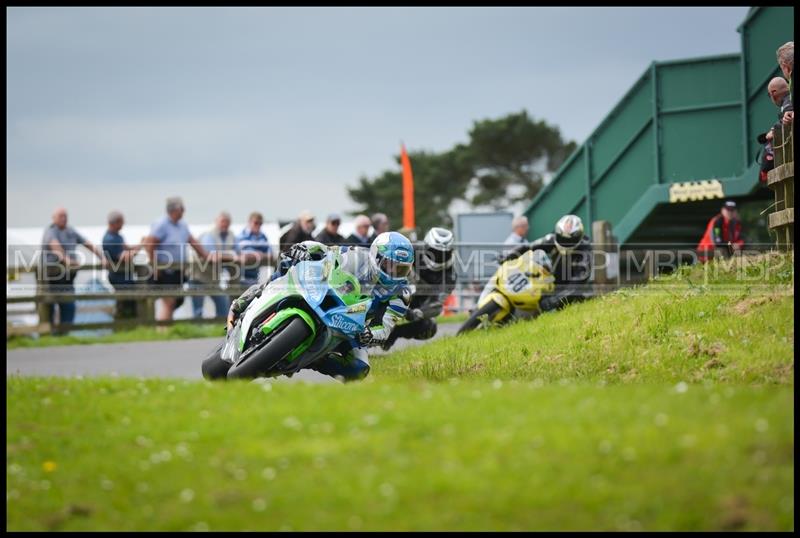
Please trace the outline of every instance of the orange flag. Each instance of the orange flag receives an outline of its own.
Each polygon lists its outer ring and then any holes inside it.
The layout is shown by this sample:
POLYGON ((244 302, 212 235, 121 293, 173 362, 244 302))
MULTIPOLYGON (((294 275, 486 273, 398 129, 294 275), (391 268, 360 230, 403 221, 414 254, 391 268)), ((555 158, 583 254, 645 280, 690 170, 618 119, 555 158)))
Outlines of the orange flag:
POLYGON ((415 222, 413 178, 411 166, 404 144, 401 143, 401 159, 403 183, 403 227, 410 229, 415 228, 415 222))

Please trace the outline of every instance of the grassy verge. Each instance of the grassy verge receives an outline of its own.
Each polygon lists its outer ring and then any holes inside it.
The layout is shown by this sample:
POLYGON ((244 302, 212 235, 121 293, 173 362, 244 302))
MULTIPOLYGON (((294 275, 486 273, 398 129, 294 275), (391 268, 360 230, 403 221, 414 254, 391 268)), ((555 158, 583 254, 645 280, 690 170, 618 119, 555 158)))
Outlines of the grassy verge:
POLYGON ((773 388, 698 386, 602 386, 579 384, 543 386, 537 383, 464 381, 447 383, 370 381, 348 385, 260 384, 121 379, 11 379, 7 380, 7 529, 12 530, 319 530, 618 530, 793 529, 793 391, 790 387, 773 388))
POLYGON ((36 338, 25 336, 12 336, 7 339, 7 350, 24 348, 72 345, 106 344, 111 343, 183 339, 214 337, 220 337, 225 334, 221 323, 211 324, 206 323, 184 322, 167 327, 162 331, 158 331, 156 327, 138 327, 134 329, 115 332, 111 334, 96 336, 61 335, 57 336, 47 335, 36 338))
POLYGON ((724 264, 689 267, 642 288, 623 289, 565 309, 498 329, 439 339, 425 346, 395 352, 375 361, 379 374, 395 378, 443 380, 453 377, 492 379, 525 379, 552 382, 563 379, 617 383, 662 382, 703 382, 793 384, 794 308, 793 272, 784 257, 760 259, 773 267, 763 278, 756 278, 763 271, 755 261, 742 269, 724 264))

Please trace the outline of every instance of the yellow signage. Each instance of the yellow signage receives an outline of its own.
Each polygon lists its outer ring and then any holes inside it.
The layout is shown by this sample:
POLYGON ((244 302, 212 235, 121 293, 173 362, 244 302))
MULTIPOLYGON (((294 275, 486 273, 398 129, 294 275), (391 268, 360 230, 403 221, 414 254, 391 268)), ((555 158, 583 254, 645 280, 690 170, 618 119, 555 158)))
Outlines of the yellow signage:
POLYGON ((355 313, 365 311, 367 307, 367 303, 366 302, 362 302, 352 306, 346 310, 349 313, 355 313))
POLYGON ((706 180, 694 182, 689 182, 673 183, 669 189, 669 203, 694 201, 718 198, 723 198, 724 196, 722 185, 719 180, 706 180))

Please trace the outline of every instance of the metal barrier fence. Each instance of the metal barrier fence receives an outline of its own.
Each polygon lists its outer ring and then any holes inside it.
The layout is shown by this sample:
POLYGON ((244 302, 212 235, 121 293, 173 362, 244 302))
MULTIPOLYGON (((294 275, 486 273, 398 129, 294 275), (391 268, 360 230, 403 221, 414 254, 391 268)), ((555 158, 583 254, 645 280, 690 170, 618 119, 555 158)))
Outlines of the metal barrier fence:
MULTIPOLYGON (((239 283, 230 283, 224 290, 217 285, 205 285, 195 284, 189 289, 183 288, 188 279, 175 286, 154 285, 147 280, 135 281, 133 285, 106 291, 76 292, 72 284, 59 285, 59 279, 49 282, 46 276, 47 271, 39 262, 14 265, 7 268, 8 281, 18 280, 20 273, 31 273, 36 274, 35 293, 25 293, 27 286, 21 286, 23 293, 15 295, 7 294, 6 305, 32 303, 39 322, 33 325, 14 326, 7 322, 7 336, 30 334, 63 333, 71 330, 122 329, 140 326, 167 326, 184 320, 157 320, 155 314, 155 303, 158 298, 184 298, 214 296, 227 296, 236 297, 247 289, 239 283), (117 307, 123 300, 135 303, 135 317, 123 317, 117 308, 110 309, 102 308, 96 309, 114 315, 114 321, 93 323, 63 323, 50 319, 50 305, 54 303, 64 303, 80 301, 101 301, 114 300, 117 307)), ((91 272, 100 276, 107 269, 98 263, 83 263, 69 269, 70 274, 76 275, 80 272, 91 272)), ((184 272, 194 267, 207 268, 202 262, 195 261, 188 263, 159 266, 160 270, 179 270, 184 272)), ((132 274, 143 275, 151 271, 152 266, 147 263, 131 265, 132 274)), ((224 316, 210 319, 206 318, 202 322, 224 322, 224 316)), ((16 310, 15 315, 29 312, 16 310)))
MULTIPOLYGON (((156 299, 167 297, 185 298, 227 295, 232 299, 245 291, 246 287, 238 282, 230 283, 227 288, 220 288, 217 284, 184 288, 185 279, 182 284, 172 286, 154 285, 144 281, 136 283, 128 289, 100 292, 76 293, 70 284, 66 291, 38 280, 34 293, 7 297, 7 304, 34 303, 38 317, 38 323, 26 326, 13 326, 7 322, 7 335, 58 332, 80 329, 120 329, 138 326, 157 326, 170 325, 182 320, 158 321, 155 315, 156 299), (113 321, 98 323, 62 324, 49 319, 49 306, 53 303, 93 300, 131 301, 136 304, 136 317, 126 318, 117 315, 113 321)), ((592 259, 592 274, 581 293, 587 296, 597 295, 625 287, 641 284, 657 274, 673 271, 681 265, 697 263, 697 254, 694 245, 635 245, 620 249, 607 221, 595 221, 591 232, 595 238, 590 255, 592 259)), ((464 312, 473 309, 486 283, 498 266, 496 257, 514 246, 484 243, 480 244, 456 244, 455 251, 454 269, 457 275, 456 287, 453 293, 455 304, 448 302, 447 312, 464 312), (463 247, 470 253, 465 259, 458 255, 459 250, 463 247)), ((36 264, 24 264, 7 268, 9 274, 38 272, 36 264)), ((77 272, 90 271, 102 274, 104 267, 99 264, 85 264, 73 269, 77 272)), ((170 267, 174 269, 189 270, 195 262, 170 267)), ((417 288, 425 294, 438 294, 436 287, 425 289, 417 288)), ((202 321, 224 323, 224 318, 218 317, 202 321)), ((769 250, 770 245, 758 245, 754 250, 769 250)), ((136 266, 138 273, 147 268, 145 264, 136 266)), ((719 253, 726 256, 730 253, 719 253)))

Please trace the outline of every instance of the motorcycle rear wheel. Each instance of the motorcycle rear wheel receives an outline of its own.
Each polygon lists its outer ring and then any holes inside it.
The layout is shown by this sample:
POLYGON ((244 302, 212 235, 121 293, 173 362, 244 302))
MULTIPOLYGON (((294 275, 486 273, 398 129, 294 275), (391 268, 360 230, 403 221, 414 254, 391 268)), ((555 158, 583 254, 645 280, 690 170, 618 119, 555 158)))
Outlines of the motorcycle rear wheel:
POLYGON ((294 317, 262 347, 248 354, 244 361, 230 368, 227 373, 227 379, 250 379, 268 375, 276 364, 304 341, 311 333, 311 329, 301 317, 294 317))
POLYGON ((455 335, 460 335, 464 333, 469 332, 477 328, 481 323, 481 317, 488 314, 488 318, 490 321, 501 308, 494 300, 490 300, 487 304, 473 312, 471 316, 466 320, 455 335))

